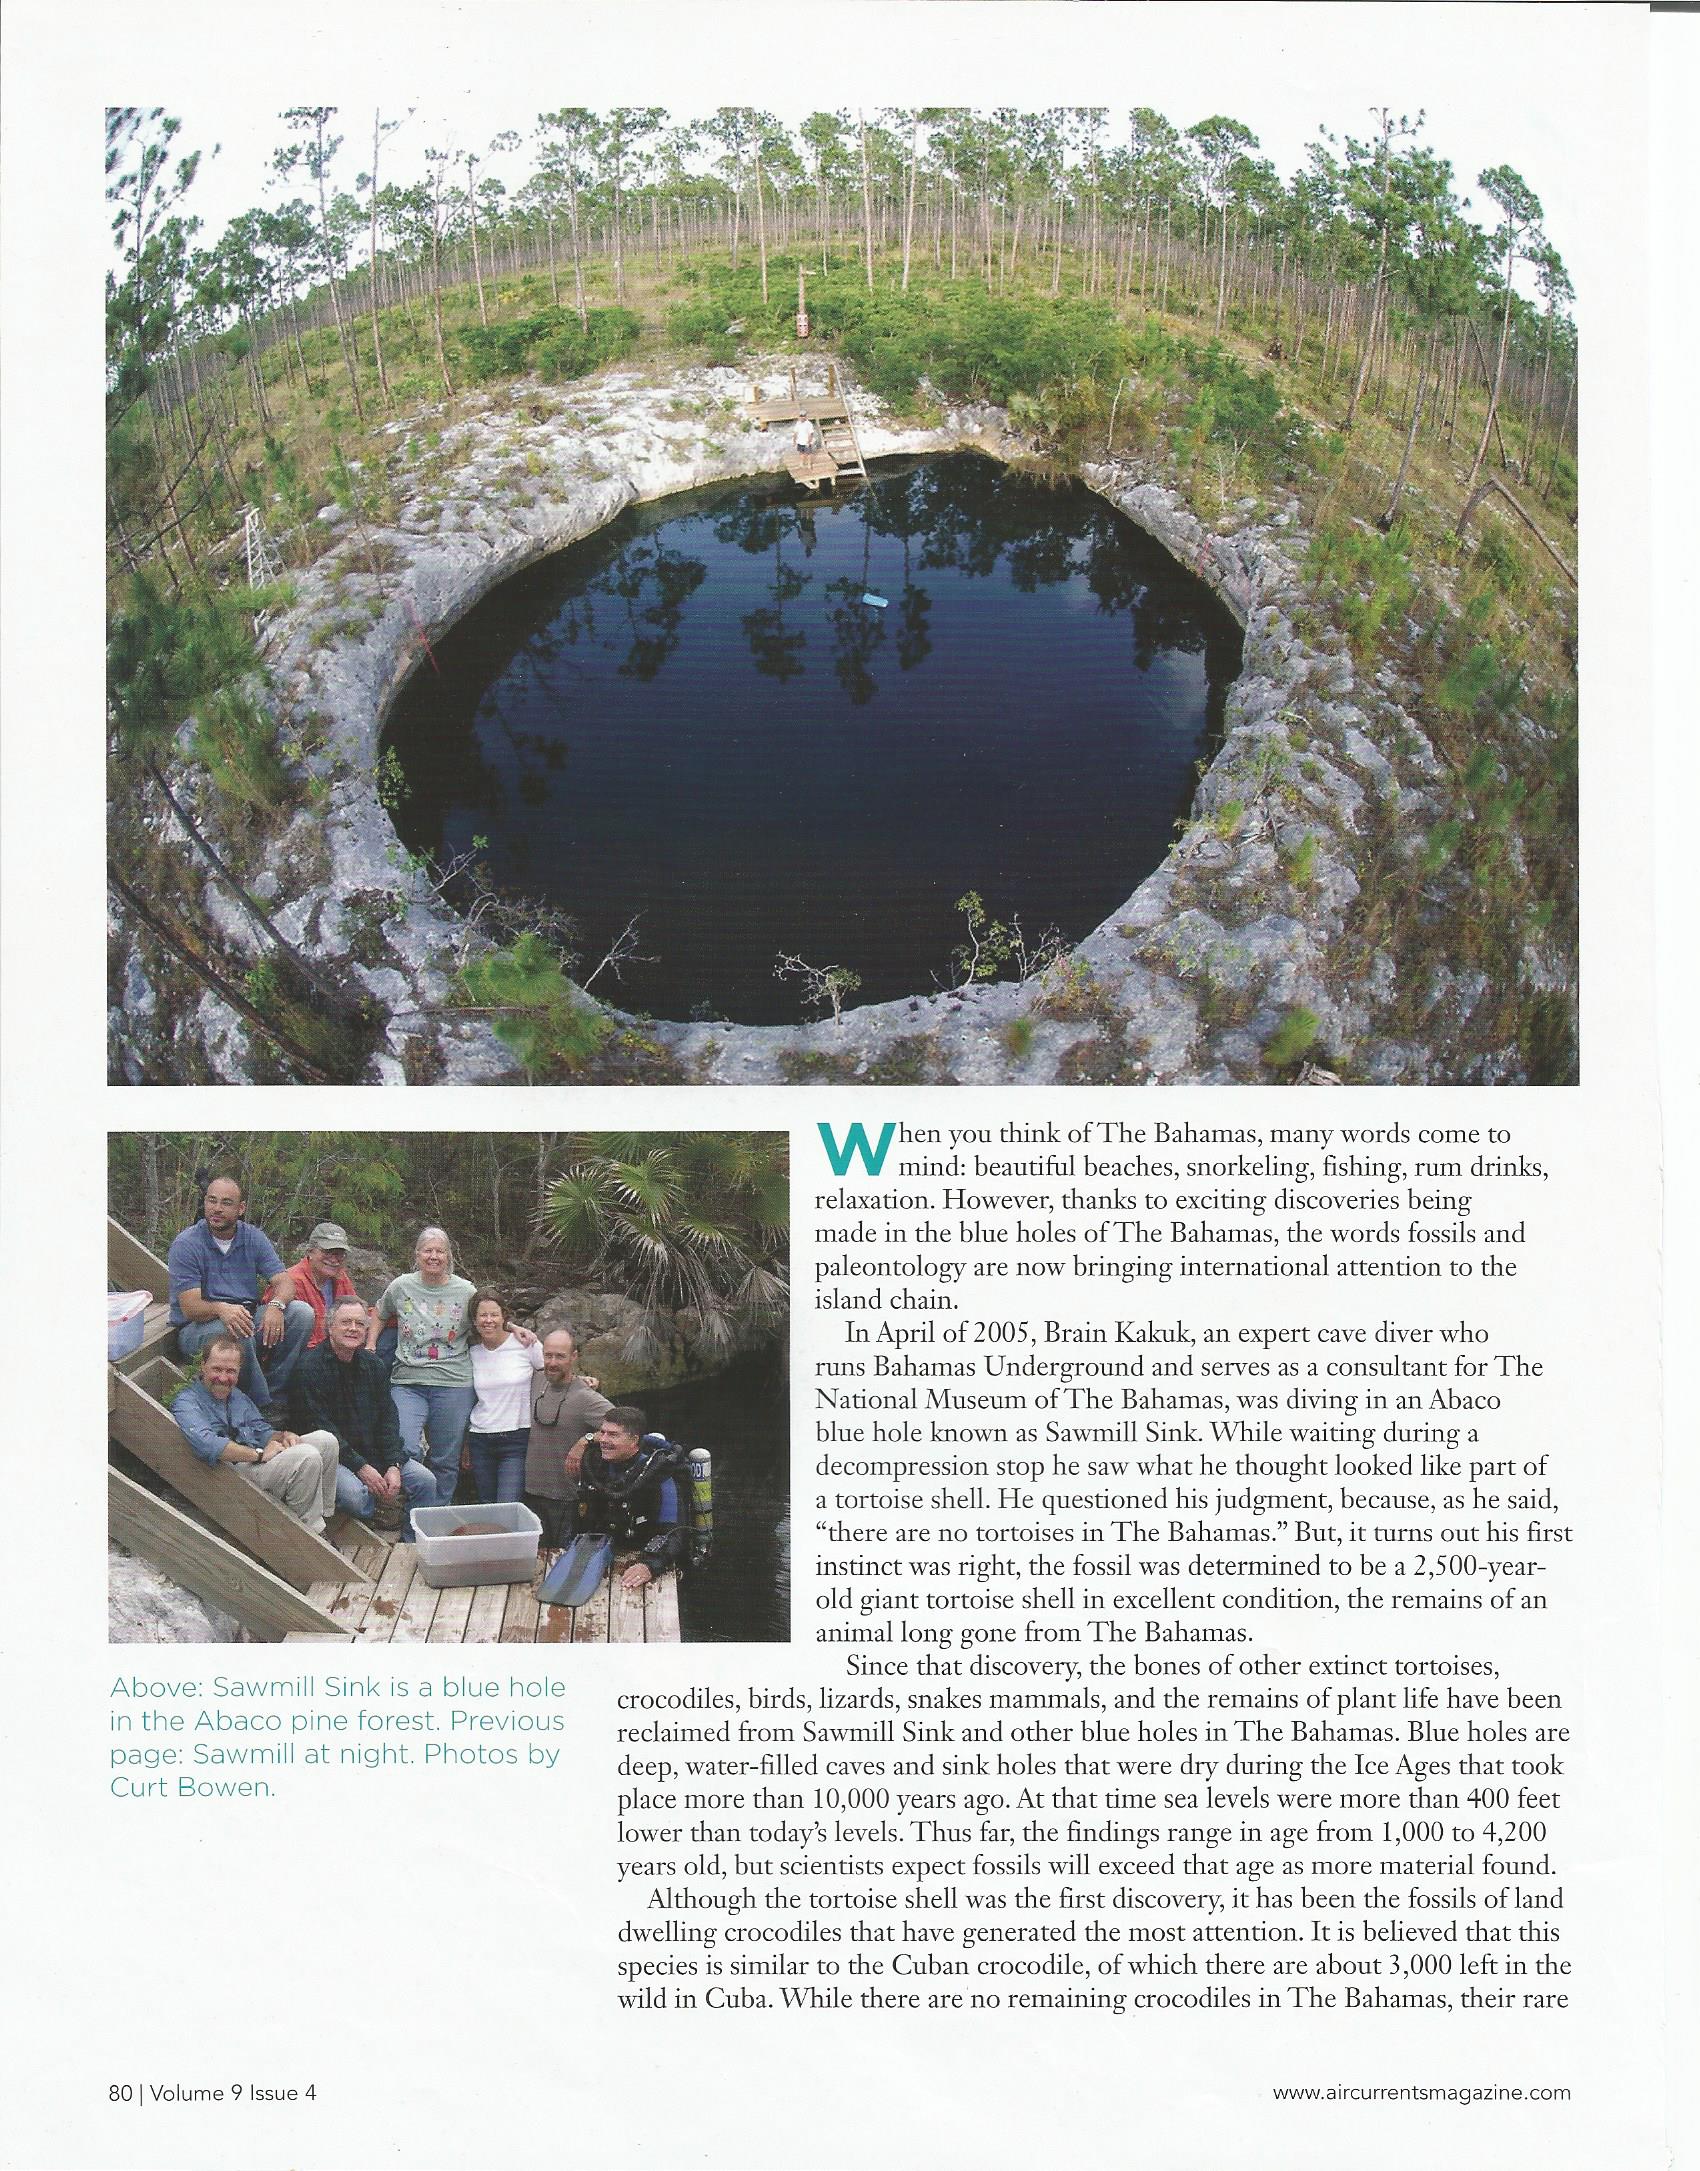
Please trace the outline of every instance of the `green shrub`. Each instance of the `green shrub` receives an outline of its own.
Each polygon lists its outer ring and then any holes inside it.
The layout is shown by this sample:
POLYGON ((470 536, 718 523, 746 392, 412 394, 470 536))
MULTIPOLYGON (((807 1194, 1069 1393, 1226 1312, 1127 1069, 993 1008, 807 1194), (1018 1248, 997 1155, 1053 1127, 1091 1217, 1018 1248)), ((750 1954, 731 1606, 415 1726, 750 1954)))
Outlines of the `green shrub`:
POLYGON ((1306 1007, 1301 1006, 1290 1009, 1263 1049, 1262 1061, 1274 1070, 1290 1068, 1301 1062, 1315 1045, 1320 1029, 1320 1021, 1315 1013, 1306 1007))
POLYGON ((573 1075, 596 1054, 610 1031, 609 1019, 574 990, 553 953, 537 934, 527 932, 508 950, 494 952, 469 964, 460 974, 459 993, 466 1004, 495 1011, 494 1029, 527 1072, 544 1077, 573 1075))
POLYGON ((1337 518, 1320 522, 1308 554, 1307 567, 1327 598, 1355 656, 1365 661, 1374 653, 1384 628, 1405 610, 1415 592, 1416 582, 1411 563, 1412 535, 1406 523, 1400 519, 1385 535, 1337 518))
POLYGON ((1425 876, 1438 872, 1452 856, 1463 838, 1463 822, 1451 819, 1438 825, 1427 837, 1419 862, 1420 869, 1425 876))
POLYGON ((552 307, 531 316, 489 326, 468 324, 457 332, 465 374, 472 383, 535 372, 552 381, 565 381, 585 375, 630 350, 641 333, 641 321, 630 309, 612 308, 589 311, 583 328, 574 311, 552 307))
POLYGON ((1031 1051, 1036 1035, 1036 1025, 1030 1016, 1022 1015, 1011 1019, 1001 1029, 1000 1037, 1005 1050, 1012 1061, 1019 1062, 1025 1061, 1031 1051))

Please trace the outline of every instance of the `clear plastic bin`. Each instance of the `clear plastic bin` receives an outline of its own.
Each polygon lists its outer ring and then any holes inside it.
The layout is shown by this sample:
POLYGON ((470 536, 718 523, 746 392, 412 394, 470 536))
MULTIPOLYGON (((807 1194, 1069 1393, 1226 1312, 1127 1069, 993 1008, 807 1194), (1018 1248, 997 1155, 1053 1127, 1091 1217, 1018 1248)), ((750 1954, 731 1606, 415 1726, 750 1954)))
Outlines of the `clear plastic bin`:
POLYGON ((108 1361, 116 1361, 131 1354, 140 1347, 150 1295, 147 1291, 108 1293, 108 1361))
POLYGON ((422 1508, 413 1511, 417 1572, 429 1586, 436 1588, 529 1580, 535 1573, 542 1525, 535 1513, 520 1502, 422 1508), (476 1534, 451 1535, 464 1526, 476 1534))

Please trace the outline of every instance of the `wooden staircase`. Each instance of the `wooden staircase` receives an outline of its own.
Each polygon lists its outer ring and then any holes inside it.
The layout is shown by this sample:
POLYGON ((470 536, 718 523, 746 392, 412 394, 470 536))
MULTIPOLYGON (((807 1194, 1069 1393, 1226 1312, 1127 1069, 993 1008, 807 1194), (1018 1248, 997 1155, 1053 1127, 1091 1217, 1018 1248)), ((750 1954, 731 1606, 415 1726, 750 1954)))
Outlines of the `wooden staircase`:
POLYGON ((271 1639, 293 1632, 337 1632, 337 1624, 305 1593, 315 1584, 361 1580, 360 1570, 324 1537, 317 1536, 260 1491, 227 1470, 202 1462, 187 1445, 162 1395, 184 1376, 168 1353, 173 1347, 166 1266, 116 1221, 108 1219, 108 1278, 113 1287, 149 1292, 140 1347, 108 1366, 108 1436, 168 1484, 195 1515, 109 1468, 109 1534, 116 1542, 148 1559, 209 1604, 236 1615, 256 1636, 271 1639))
POLYGON ((867 480, 867 471, 837 363, 831 363, 829 389, 824 395, 800 392, 795 367, 790 370, 790 396, 774 400, 751 399, 752 417, 763 426, 793 424, 805 415, 816 423, 822 440, 819 449, 805 453, 793 447, 786 454, 786 466, 793 479, 814 492, 824 482, 834 487, 845 476, 867 480))

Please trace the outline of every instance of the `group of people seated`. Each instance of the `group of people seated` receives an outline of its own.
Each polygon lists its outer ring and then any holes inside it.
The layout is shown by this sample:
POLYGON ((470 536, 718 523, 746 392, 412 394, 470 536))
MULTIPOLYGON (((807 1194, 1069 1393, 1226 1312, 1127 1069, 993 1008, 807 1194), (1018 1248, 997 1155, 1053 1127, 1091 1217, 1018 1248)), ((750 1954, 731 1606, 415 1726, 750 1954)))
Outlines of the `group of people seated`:
POLYGON ((476 1502, 523 1501, 539 1515, 546 1547, 594 1533, 636 1552, 622 1579, 633 1588, 686 1559, 690 1508, 665 1456, 653 1454, 642 1410, 613 1404, 577 1371, 577 1340, 564 1326, 539 1337, 512 1319, 502 1297, 455 1274, 451 1241, 440 1227, 421 1231, 411 1272, 395 1277, 369 1307, 347 1274, 348 1232, 328 1220, 313 1228, 301 1258, 286 1268, 265 1232, 247 1220, 242 1189, 233 1178, 218 1178, 205 1188, 202 1218, 172 1241, 168 1256, 171 1319, 181 1357, 200 1356, 200 1374, 180 1391, 172 1410, 186 1443, 202 1461, 231 1467, 316 1533, 336 1511, 413 1539, 412 1511, 454 1502, 466 1462, 476 1502))

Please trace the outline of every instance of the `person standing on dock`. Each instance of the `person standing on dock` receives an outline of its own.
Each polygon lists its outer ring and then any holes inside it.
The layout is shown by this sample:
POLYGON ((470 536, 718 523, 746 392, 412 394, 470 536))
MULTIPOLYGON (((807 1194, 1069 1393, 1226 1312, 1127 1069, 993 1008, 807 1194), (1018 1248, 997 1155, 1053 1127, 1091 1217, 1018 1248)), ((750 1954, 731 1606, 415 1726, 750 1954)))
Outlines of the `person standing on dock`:
POLYGON ((533 1375, 531 1385, 531 1421, 526 1458, 523 1499, 542 1521, 544 1546, 557 1547, 564 1542, 575 1494, 577 1453, 614 1405, 577 1373, 577 1338, 565 1327, 548 1332, 542 1343, 543 1369, 533 1375))
POLYGON ((399 1331, 389 1381, 406 1455, 422 1455, 438 1486, 436 1505, 451 1505, 459 1481, 461 1452, 475 1398, 470 1348, 472 1332, 467 1310, 476 1292, 472 1283, 454 1272, 451 1240, 440 1226, 422 1229, 416 1245, 414 1272, 393 1278, 379 1299, 369 1323, 368 1348, 374 1350, 384 1327, 393 1320, 399 1331))
POLYGON ((528 1448, 531 1387, 544 1362, 536 1334, 512 1322, 505 1301, 492 1289, 477 1292, 470 1306, 474 1335, 471 1352, 476 1397, 470 1423, 468 1442, 476 1499, 482 1503, 516 1502, 521 1498, 528 1448))

